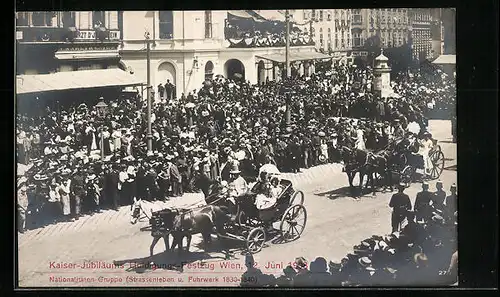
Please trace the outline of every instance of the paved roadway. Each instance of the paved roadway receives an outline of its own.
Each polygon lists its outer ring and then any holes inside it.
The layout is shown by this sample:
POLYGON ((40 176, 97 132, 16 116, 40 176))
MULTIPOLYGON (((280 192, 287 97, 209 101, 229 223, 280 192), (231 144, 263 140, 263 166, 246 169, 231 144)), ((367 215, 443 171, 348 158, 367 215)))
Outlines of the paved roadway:
MULTIPOLYGON (((149 247, 152 238, 149 232, 140 232, 140 227, 148 223, 130 224, 130 207, 124 207, 117 211, 107 211, 103 213, 85 217, 75 222, 60 223, 21 234, 18 238, 19 287, 48 286, 216 286, 235 286, 244 270, 244 255, 235 248, 234 257, 227 261, 217 249, 218 244, 216 239, 210 252, 205 252, 198 247, 199 236, 193 237, 190 254, 177 259, 164 253, 162 240, 157 244, 153 261, 164 266, 156 269, 136 267, 126 263, 123 268, 109 268, 114 260, 136 263, 149 263, 149 247), (184 266, 184 271, 180 272, 167 265, 180 261, 193 264, 184 266), (83 262, 100 263, 101 268, 82 268, 83 262), (74 267, 67 267, 72 264, 81 265, 74 267), (81 277, 77 281, 70 277, 81 277), (64 263, 65 268, 57 267, 64 263)), ((265 273, 281 274, 282 267, 273 264, 285 265, 300 255, 311 261, 320 256, 328 260, 339 261, 360 241, 374 234, 381 235, 390 233, 390 210, 388 203, 392 193, 379 193, 375 196, 367 195, 358 200, 345 197, 347 178, 339 164, 329 164, 312 168, 297 174, 285 174, 293 183, 295 188, 304 191, 308 218, 307 225, 301 237, 294 242, 283 244, 270 244, 254 256, 257 266, 265 273)), ((446 157, 445 169, 440 177, 446 188, 457 181, 456 164, 456 145, 451 142, 451 125, 449 121, 430 121, 430 130, 439 141, 446 157)), ((187 194, 173 203, 188 205, 202 200, 201 194, 187 194)), ((413 201, 420 188, 420 184, 414 184, 406 191, 413 201)), ((433 181, 430 190, 435 190, 433 181)))

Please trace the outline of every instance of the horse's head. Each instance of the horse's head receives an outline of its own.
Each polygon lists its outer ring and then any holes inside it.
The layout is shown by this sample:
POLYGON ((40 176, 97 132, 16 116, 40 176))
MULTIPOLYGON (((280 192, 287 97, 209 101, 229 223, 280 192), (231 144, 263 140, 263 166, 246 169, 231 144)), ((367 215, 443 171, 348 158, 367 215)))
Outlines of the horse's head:
POLYGON ((131 206, 131 218, 130 223, 132 224, 136 224, 140 216, 142 207, 142 201, 141 199, 137 200, 138 199, 134 198, 134 202, 131 206))

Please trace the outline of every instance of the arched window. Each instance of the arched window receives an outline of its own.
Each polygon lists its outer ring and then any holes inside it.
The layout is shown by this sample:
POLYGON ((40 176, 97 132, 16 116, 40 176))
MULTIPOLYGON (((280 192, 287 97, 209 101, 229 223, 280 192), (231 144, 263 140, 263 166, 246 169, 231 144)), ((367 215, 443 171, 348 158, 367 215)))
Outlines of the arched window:
POLYGON ((206 11, 205 12, 205 38, 212 38, 212 11, 208 10, 206 11))
POLYGON ((211 61, 207 61, 205 67, 205 80, 212 80, 213 78, 213 72, 214 66, 212 62, 211 61))
POLYGON ((160 11, 159 14, 159 34, 160 39, 172 39, 173 37, 173 15, 172 11, 160 11))

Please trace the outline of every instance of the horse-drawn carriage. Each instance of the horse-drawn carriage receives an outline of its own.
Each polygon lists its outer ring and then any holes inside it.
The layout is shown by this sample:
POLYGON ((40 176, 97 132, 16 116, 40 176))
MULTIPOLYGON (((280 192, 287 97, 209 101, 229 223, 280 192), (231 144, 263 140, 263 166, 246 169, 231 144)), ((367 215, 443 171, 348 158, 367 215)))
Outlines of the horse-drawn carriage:
MULTIPOLYGON (((236 211, 236 217, 233 221, 229 212, 225 213, 221 210, 226 209, 225 204, 226 198, 225 194, 215 192, 206 197, 207 204, 191 209, 164 209, 149 213, 144 210, 144 201, 136 201, 132 207, 132 218, 131 223, 135 224, 143 214, 149 219, 150 226, 140 229, 144 230, 151 230, 154 239, 150 249, 151 253, 158 240, 163 237, 165 241, 166 248, 169 249, 168 238, 170 234, 175 238, 172 248, 179 242, 175 237, 187 236, 188 240, 187 248, 189 249, 191 235, 195 233, 202 233, 204 241, 210 241, 210 233, 215 231, 217 237, 245 242, 247 250, 251 253, 258 253, 267 241, 271 232, 280 236, 282 242, 288 242, 298 239, 304 230, 307 218, 307 212, 303 205, 304 199, 303 191, 294 191, 291 181, 282 179, 279 185, 281 192, 275 204, 265 209, 258 209, 255 204, 255 200, 258 194, 251 190, 243 195, 235 197, 236 211), (178 221, 191 220, 187 225, 194 226, 193 231, 178 229, 175 225, 176 217, 178 221), (209 217, 212 221, 206 224, 201 221, 209 217), (273 224, 279 222, 279 229, 274 229, 273 224), (200 222, 205 226, 195 227, 200 222), (222 218, 224 224, 220 224, 222 218)), ((178 248, 182 249, 182 237, 178 248)), ((221 187, 214 187, 215 190, 221 187)))
MULTIPOLYGON (((412 147, 416 147, 416 145, 408 145, 406 149, 399 152, 399 159, 402 161, 398 164, 396 164, 400 177, 400 181, 408 185, 415 180, 416 174, 417 169, 424 170, 424 156, 418 153, 418 148, 411 149, 412 147)), ((445 159, 444 154, 441 149, 441 145, 437 144, 437 140, 433 140, 433 147, 429 151, 428 155, 430 160, 430 165, 428 177, 433 180, 438 179, 444 169, 444 163, 445 159)))
POLYGON ((264 245, 270 232, 274 234, 277 230, 283 242, 288 242, 298 239, 304 231, 307 219, 307 211, 303 204, 304 200, 304 195, 302 191, 294 191, 291 181, 282 179, 279 185, 281 192, 275 204, 265 209, 258 209, 255 202, 258 195, 252 190, 248 193, 235 198, 237 208, 236 213, 236 220, 228 224, 227 237, 246 242, 247 249, 251 253, 256 253, 260 251, 264 245), (274 229, 272 225, 280 221, 279 229, 274 229))

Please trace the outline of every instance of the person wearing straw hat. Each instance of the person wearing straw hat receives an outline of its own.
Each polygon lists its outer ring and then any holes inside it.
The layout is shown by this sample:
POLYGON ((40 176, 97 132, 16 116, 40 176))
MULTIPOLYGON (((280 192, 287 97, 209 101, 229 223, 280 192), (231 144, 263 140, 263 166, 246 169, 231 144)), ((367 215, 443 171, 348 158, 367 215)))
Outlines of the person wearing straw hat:
POLYGON ((407 212, 411 210, 411 203, 410 199, 408 195, 403 192, 406 186, 403 182, 398 185, 398 193, 392 195, 389 205, 389 207, 393 208, 391 219, 392 232, 399 231, 400 225, 407 215, 407 212))

